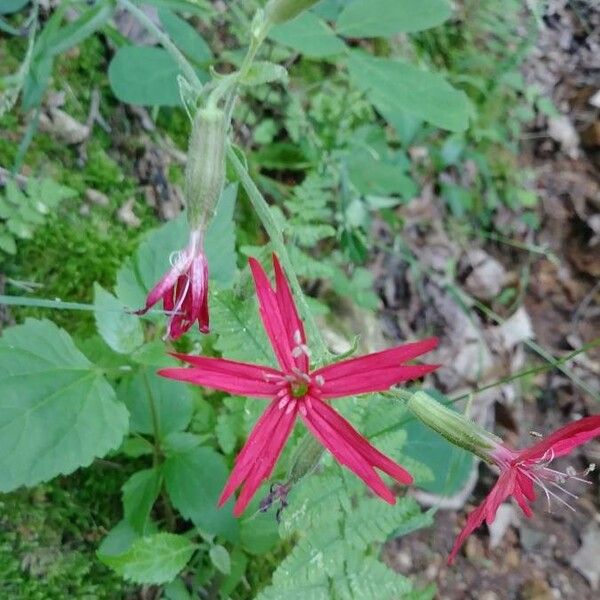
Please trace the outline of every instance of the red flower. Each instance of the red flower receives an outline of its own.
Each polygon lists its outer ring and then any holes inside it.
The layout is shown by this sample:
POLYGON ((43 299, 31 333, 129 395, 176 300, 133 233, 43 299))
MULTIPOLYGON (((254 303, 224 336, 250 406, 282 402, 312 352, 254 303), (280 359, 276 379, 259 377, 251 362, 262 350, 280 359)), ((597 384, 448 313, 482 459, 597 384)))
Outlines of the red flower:
POLYGON ((171 268, 148 294, 145 307, 135 312, 143 315, 162 298, 163 307, 169 316, 167 331, 168 336, 172 339, 176 339, 183 335, 197 320, 201 333, 208 333, 209 329, 208 298, 208 265, 203 246, 203 233, 200 229, 191 233, 188 245, 185 249, 175 255, 171 268))
POLYGON ((399 382, 421 377, 435 369, 435 365, 406 365, 402 364, 434 348, 438 340, 432 338, 361 357, 349 359, 310 371, 310 359, 303 324, 298 314, 289 285, 277 258, 274 254, 275 290, 271 285, 262 267, 253 258, 249 261, 255 284, 261 317, 279 365, 278 369, 217 358, 175 354, 179 358, 191 364, 193 368, 169 368, 158 371, 163 376, 237 394, 270 399, 269 405, 259 419, 235 462, 233 470, 219 500, 219 505, 224 504, 237 488, 243 487, 234 508, 236 517, 243 512, 258 488, 271 474, 298 415, 312 433, 334 456, 340 463, 348 467, 376 493, 389 503, 394 504, 396 499, 373 468, 379 469, 404 484, 413 482, 410 474, 376 449, 341 416, 329 406, 326 400, 352 395, 385 390, 399 382))
POLYGON ((529 517, 533 514, 529 503, 536 499, 535 483, 542 488, 548 500, 554 498, 574 510, 555 490, 562 491, 568 495, 574 497, 572 493, 563 489, 562 484, 571 479, 588 483, 571 469, 564 473, 548 467, 550 463, 556 458, 567 454, 575 448, 600 435, 600 415, 583 418, 559 429, 551 435, 530 447, 517 452, 499 443, 490 453, 490 458, 500 469, 499 479, 485 500, 468 516, 466 525, 459 535, 452 549, 448 562, 452 564, 457 553, 467 537, 485 521, 489 525, 494 519, 498 508, 509 496, 513 496, 525 515, 529 517))

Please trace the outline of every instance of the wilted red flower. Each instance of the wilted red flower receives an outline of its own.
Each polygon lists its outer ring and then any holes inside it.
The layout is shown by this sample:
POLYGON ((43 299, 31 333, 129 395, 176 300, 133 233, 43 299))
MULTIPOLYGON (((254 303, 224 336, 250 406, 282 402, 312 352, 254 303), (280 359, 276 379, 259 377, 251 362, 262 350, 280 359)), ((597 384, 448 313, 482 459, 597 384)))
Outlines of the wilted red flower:
POLYGON ((502 444, 497 444, 490 452, 489 457, 500 469, 499 479, 485 500, 468 516, 466 525, 459 535, 452 549, 448 562, 452 563, 457 553, 467 537, 485 521, 489 525, 494 519, 498 508, 509 496, 513 496, 525 515, 529 517, 533 514, 529 503, 536 499, 535 483, 543 490, 549 503, 552 497, 573 510, 574 510, 557 492, 563 492, 572 497, 575 496, 562 487, 566 481, 571 480, 589 483, 572 469, 568 469, 565 473, 552 469, 549 465, 554 459, 567 454, 575 448, 600 435, 600 416, 590 416, 568 424, 529 448, 519 451, 513 450, 502 444))
POLYGON ((204 232, 199 229, 191 232, 188 245, 184 250, 173 255, 172 266, 148 294, 145 307, 135 312, 140 315, 144 314, 162 298, 163 308, 168 315, 167 334, 172 339, 176 339, 183 335, 197 320, 201 333, 208 333, 209 329, 208 294, 208 265, 203 245, 204 232))
POLYGON ((299 415, 313 435, 329 450, 340 463, 348 467, 376 493, 389 503, 394 504, 396 499, 373 468, 383 471, 401 483, 408 484, 413 481, 410 474, 376 449, 325 401, 351 395, 386 390, 396 383, 421 377, 435 369, 435 365, 402 365, 437 346, 437 340, 432 338, 364 356, 346 360, 310 371, 310 356, 303 325, 296 308, 290 288, 275 254, 273 258, 276 285, 273 289, 264 270, 255 259, 249 261, 255 284, 261 316, 280 369, 217 358, 175 354, 178 358, 191 364, 193 368, 169 368, 158 371, 163 376, 237 394, 270 399, 268 407, 259 419, 235 462, 233 470, 219 500, 222 506, 237 488, 243 486, 234 508, 235 516, 242 513, 263 481, 269 477, 299 415))

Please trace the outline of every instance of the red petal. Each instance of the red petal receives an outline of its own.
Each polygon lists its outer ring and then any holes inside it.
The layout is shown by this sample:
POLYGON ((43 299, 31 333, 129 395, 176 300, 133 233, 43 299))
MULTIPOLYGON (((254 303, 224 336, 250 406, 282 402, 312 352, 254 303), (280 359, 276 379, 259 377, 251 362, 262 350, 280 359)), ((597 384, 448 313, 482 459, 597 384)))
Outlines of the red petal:
POLYGON ((319 389, 319 395, 325 399, 331 399, 364 393, 384 391, 396 384, 401 382, 420 378, 437 369, 439 365, 410 365, 391 367, 387 369, 377 369, 367 372, 357 372, 353 375, 333 381, 329 380, 326 374, 321 369, 324 383, 319 389))
MULTIPOLYGON (((290 287, 276 254, 273 254, 272 258, 274 267, 276 287, 275 292, 284 327, 287 333, 289 346, 293 349, 298 343, 294 336, 299 336, 300 344, 306 344, 306 337, 303 323, 298 313, 290 287)), ((303 372, 308 372, 309 364, 308 356, 305 354, 301 354, 295 358, 296 366, 303 372)))
POLYGON ((558 457, 567 454, 575 448, 587 442, 596 437, 600 436, 600 415, 586 417, 570 423, 556 431, 536 444, 520 452, 517 461, 534 460, 558 457))
POLYGON ((271 368, 218 358, 212 358, 174 353, 173 355, 181 360, 195 365, 191 368, 167 368, 158 370, 158 374, 168 378, 192 383, 210 388, 224 391, 234 394, 239 394, 257 397, 273 397, 277 390, 278 384, 272 381, 267 381, 264 375, 281 376, 281 373, 271 368))
POLYGON ((386 473, 400 483, 408 485, 413 484, 413 477, 403 468, 388 457, 379 451, 364 437, 359 432, 353 428, 351 424, 332 408, 327 404, 317 399, 311 399, 313 409, 344 437, 368 460, 370 464, 386 473))
POLYGON ((156 284, 148 293, 144 308, 135 311, 135 314, 143 315, 162 298, 166 298, 170 294, 172 294, 172 289, 175 285, 179 276, 179 272, 175 268, 171 268, 156 284))
POLYGON ((272 288, 266 274, 259 263, 254 258, 250 258, 249 263, 254 280, 261 318, 277 359, 282 369, 290 373, 295 365, 292 355, 292 350, 280 310, 276 294, 272 288))
POLYGON ((311 397, 310 404, 306 402, 307 414, 302 416, 303 420, 308 428, 313 434, 333 455, 341 464, 346 466, 365 482, 368 487, 388 503, 395 504, 395 495, 386 486, 362 452, 347 437, 331 426, 329 422, 319 414, 315 407, 320 401, 311 397))
POLYGON ((393 384, 423 376, 435 369, 438 365, 402 365, 402 363, 411 360, 436 347, 438 343, 437 338, 429 338, 424 340, 328 365, 312 373, 313 376, 321 375, 325 381, 321 395, 325 398, 332 398, 361 393, 386 390, 393 384))
POLYGON ((512 469, 502 473, 495 486, 485 500, 474 510, 468 515, 466 525, 460 533, 455 542, 448 558, 448 565, 452 564, 458 552, 468 536, 481 526, 485 520, 489 525, 495 517, 498 508, 511 493, 514 488, 514 481, 515 477, 512 469))
POLYGON ((279 400, 271 404, 259 419, 247 441, 235 461, 235 465, 219 499, 219 505, 224 504, 237 488, 243 485, 243 489, 234 506, 234 515, 238 516, 242 514, 258 488, 271 474, 284 445, 292 431, 296 416, 297 408, 296 403, 292 404, 292 409, 288 412, 287 407, 279 408, 279 400))

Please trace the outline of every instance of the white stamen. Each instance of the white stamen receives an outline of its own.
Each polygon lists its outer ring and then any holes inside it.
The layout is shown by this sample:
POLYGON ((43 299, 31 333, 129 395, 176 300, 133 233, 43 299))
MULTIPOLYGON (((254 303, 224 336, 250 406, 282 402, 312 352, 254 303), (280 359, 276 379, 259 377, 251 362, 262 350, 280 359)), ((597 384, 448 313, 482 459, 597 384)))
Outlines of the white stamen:
POLYGON ((325 380, 323 376, 322 375, 318 375, 315 377, 315 381, 316 383, 319 387, 323 387, 325 383, 325 380))
POLYGON ((583 473, 584 477, 586 477, 596 469, 596 465, 595 463, 591 463, 583 473))
POLYGON ((290 399, 290 398, 286 396, 287 397, 282 398, 278 404, 278 408, 281 410, 289 403, 290 399))
POLYGON ((299 344, 300 346, 303 342, 300 330, 298 329, 297 328, 294 332, 293 337, 294 343, 299 346, 299 344))
POLYGON ((286 414, 288 414, 292 412, 297 402, 293 401, 289 403, 286 410, 286 414))

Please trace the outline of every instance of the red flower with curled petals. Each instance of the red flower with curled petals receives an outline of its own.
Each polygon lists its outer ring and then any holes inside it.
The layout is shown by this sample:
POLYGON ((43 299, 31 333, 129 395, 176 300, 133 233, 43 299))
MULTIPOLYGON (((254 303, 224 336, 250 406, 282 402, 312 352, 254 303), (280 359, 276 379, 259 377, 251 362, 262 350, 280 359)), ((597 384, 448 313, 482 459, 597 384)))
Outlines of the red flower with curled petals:
POLYGON ((548 501, 553 498, 574 510, 556 491, 562 491, 571 496, 575 496, 563 488, 562 484, 571 479, 582 482, 590 483, 571 469, 564 473, 551 468, 549 464, 556 458, 567 454, 575 448, 600 435, 600 415, 583 418, 567 425, 530 447, 520 451, 513 450, 502 444, 498 444, 490 451, 489 459, 500 468, 500 475, 498 480, 485 500, 467 516, 467 523, 457 538, 448 560, 449 565, 453 562, 461 546, 470 534, 485 522, 489 525, 495 518, 498 508, 508 497, 513 496, 525 515, 529 517, 533 514, 529 503, 536 499, 535 484, 544 491, 548 501))
POLYGON ((204 232, 200 230, 191 231, 188 245, 184 250, 176 254, 171 268, 148 294, 145 306, 134 314, 143 315, 162 298, 164 311, 169 315, 167 327, 167 334, 169 338, 176 339, 183 335, 197 320, 201 333, 208 333, 209 329, 208 296, 208 265, 203 245, 204 232))
POLYGON ((339 362, 311 371, 310 358, 303 324, 298 314, 289 285, 277 258, 274 254, 275 289, 258 262, 251 258, 249 262, 255 284, 261 317, 279 365, 279 369, 217 358, 175 354, 180 359, 190 364, 193 368, 168 368, 158 371, 162 376, 236 394, 271 399, 268 407, 259 419, 235 461, 234 467, 221 495, 219 505, 225 503, 237 488, 242 488, 234 508, 236 517, 243 512, 259 487, 270 475, 299 415, 312 434, 333 454, 340 463, 348 467, 378 495, 392 505, 396 498, 376 472, 375 467, 401 483, 410 484, 413 480, 408 472, 376 449, 341 416, 327 404, 326 400, 357 394, 387 390, 396 383, 421 377, 435 369, 438 365, 409 365, 401 364, 437 347, 437 339, 432 338, 368 355, 339 362))

